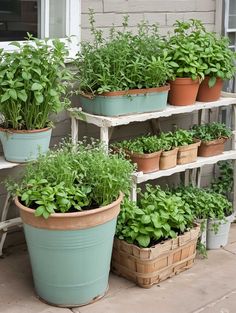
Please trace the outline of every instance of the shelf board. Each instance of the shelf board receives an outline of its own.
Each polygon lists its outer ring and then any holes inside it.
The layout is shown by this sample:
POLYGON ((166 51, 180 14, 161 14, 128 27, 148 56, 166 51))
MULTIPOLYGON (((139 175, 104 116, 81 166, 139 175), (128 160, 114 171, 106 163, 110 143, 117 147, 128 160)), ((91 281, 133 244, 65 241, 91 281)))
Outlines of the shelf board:
POLYGON ((232 159, 236 159, 236 151, 232 150, 228 151, 226 151, 219 155, 214 156, 210 157, 198 157, 196 162, 186 164, 182 165, 178 165, 175 167, 170 169, 157 171, 151 173, 143 174, 143 172, 138 172, 134 174, 133 175, 133 179, 135 183, 140 183, 159 178, 165 176, 169 176, 176 173, 183 172, 189 169, 191 169, 198 168, 203 166, 217 163, 219 161, 232 159))
POLYGON ((3 169, 9 169, 15 167, 19 165, 18 163, 7 162, 4 158, 5 157, 0 156, 0 170, 3 169))
POLYGON ((73 117, 79 120, 83 120, 81 113, 84 115, 84 120, 88 123, 94 124, 99 127, 110 127, 122 125, 126 125, 133 122, 142 122, 147 120, 154 119, 162 117, 168 117, 177 114, 188 113, 204 109, 208 109, 215 108, 223 106, 228 106, 236 103, 236 99, 233 97, 221 97, 218 101, 210 102, 196 102, 192 105, 182 106, 173 106, 168 104, 166 109, 159 111, 137 114, 127 115, 115 117, 110 117, 97 115, 93 115, 85 112, 81 112, 81 108, 73 108, 68 110, 71 117, 73 117))

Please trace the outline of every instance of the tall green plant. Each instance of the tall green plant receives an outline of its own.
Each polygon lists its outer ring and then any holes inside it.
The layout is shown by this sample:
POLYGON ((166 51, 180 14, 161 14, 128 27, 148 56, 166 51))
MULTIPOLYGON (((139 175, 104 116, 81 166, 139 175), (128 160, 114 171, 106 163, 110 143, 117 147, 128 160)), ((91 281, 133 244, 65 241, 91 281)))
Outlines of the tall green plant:
POLYGON ((46 40, 39 40, 29 35, 28 41, 25 43, 14 42, 10 44, 17 47, 16 51, 10 52, 3 50, 0 51, 0 112, 3 116, 3 127, 21 130, 41 129, 50 125, 49 115, 52 113, 57 113, 69 105, 68 91, 68 87, 71 77, 71 75, 64 62, 68 52, 64 44, 58 40, 53 40, 51 44, 46 40))

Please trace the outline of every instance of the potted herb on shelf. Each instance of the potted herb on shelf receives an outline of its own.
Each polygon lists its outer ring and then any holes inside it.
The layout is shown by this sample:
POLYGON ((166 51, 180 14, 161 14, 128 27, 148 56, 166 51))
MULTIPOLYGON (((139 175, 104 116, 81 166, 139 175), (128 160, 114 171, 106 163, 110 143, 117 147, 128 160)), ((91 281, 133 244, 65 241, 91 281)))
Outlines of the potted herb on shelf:
POLYGON ((132 162, 137 164, 137 170, 146 173, 157 171, 159 170, 159 164, 160 158, 162 151, 163 142, 158 136, 154 135, 153 136, 149 135, 144 135, 146 136, 141 136, 134 139, 126 140, 113 144, 114 150, 121 150, 130 158, 132 162))
POLYGON ((175 79, 170 81, 169 103, 173 105, 192 105, 196 100, 197 94, 200 82, 204 77, 204 73, 205 65, 201 59, 201 55, 204 49, 198 43, 200 32, 198 31, 199 25, 199 21, 193 19, 185 22, 177 21, 174 25, 174 34, 167 39, 167 44, 168 54, 171 58, 170 63, 175 79))
POLYGON ((224 149, 224 145, 228 138, 232 137, 232 132, 230 128, 226 127, 226 125, 221 123, 220 123, 215 122, 206 124, 198 125, 194 125, 192 129, 193 135, 195 138, 201 140, 201 144, 198 150, 198 155, 200 156, 207 157, 217 155, 223 153, 224 149))
POLYGON ((178 165, 181 165, 194 162, 197 160, 198 147, 199 147, 201 143, 199 139, 194 139, 192 131, 181 129, 177 129, 173 134, 173 138, 174 146, 178 147, 177 162, 178 165))
POLYGON ((64 144, 55 151, 50 151, 44 156, 39 156, 37 161, 28 163, 23 174, 18 182, 8 183, 8 189, 17 196, 15 202, 20 211, 23 224, 32 267, 34 282, 37 294, 46 302, 59 306, 74 306, 87 304, 104 295, 108 287, 108 279, 112 247, 116 224, 116 219, 120 209, 120 204, 123 197, 121 192, 129 194, 133 167, 128 161, 117 155, 106 155, 103 147, 95 143, 88 145, 80 141, 78 145, 64 144))
POLYGON ((148 288, 155 284, 191 267, 195 257, 197 240, 200 228, 193 224, 193 216, 187 204, 178 197, 162 190, 159 186, 153 187, 146 185, 146 191, 141 194, 137 204, 126 200, 122 206, 118 219, 116 233, 116 237, 114 243, 112 261, 112 271, 122 276, 135 282, 141 287, 148 288))
POLYGON ((163 170, 164 170, 175 167, 177 164, 177 156, 179 148, 174 146, 174 139, 172 131, 167 133, 161 133, 160 135, 160 139, 162 143, 162 152, 160 158, 160 169, 163 170))
POLYGON ((138 27, 138 33, 136 36, 127 30, 128 24, 128 16, 123 17, 123 31, 116 31, 113 26, 110 30, 110 36, 106 39, 103 35, 102 31, 96 29, 93 12, 91 10, 89 16, 93 41, 82 43, 81 50, 77 55, 75 63, 78 70, 78 92, 81 104, 83 110, 89 113, 108 116, 117 116, 121 115, 154 111, 163 109, 166 107, 169 85, 166 81, 172 77, 172 71, 169 62, 170 59, 164 45, 164 41, 159 34, 156 25, 152 27, 145 22, 141 22, 138 27))
POLYGON ((64 63, 65 58, 68 52, 64 44, 58 40, 53 40, 51 44, 47 42, 33 38, 29 35, 28 41, 23 44, 17 42, 11 43, 19 48, 14 51, 1 50, 0 55, 1 59, 0 68, 0 110, 2 117, 0 132, 0 137, 2 144, 5 157, 7 161, 16 162, 25 162, 37 158, 39 153, 44 153, 48 150, 52 129, 52 123, 50 120, 50 113, 57 113, 69 105, 69 100, 66 95, 67 87, 71 76, 64 63))

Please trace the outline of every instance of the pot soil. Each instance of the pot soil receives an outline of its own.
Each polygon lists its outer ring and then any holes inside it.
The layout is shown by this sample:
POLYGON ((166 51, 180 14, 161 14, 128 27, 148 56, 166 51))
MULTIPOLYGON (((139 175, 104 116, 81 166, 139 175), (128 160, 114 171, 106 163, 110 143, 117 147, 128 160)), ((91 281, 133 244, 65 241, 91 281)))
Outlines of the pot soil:
POLYGON ((217 101, 220 97, 221 92, 223 85, 223 81, 221 78, 217 78, 216 81, 215 85, 213 87, 209 87, 208 83, 210 78, 211 77, 205 77, 205 78, 200 84, 197 96, 197 101, 206 102, 217 101))
POLYGON ((168 101, 171 105, 181 106, 194 104, 196 100, 198 89, 200 84, 198 78, 197 80, 193 80, 190 78, 177 78, 173 81, 170 81, 170 90, 169 94, 168 101))
POLYGON ((198 150, 199 146, 200 146, 201 142, 200 140, 196 140, 195 143, 188 145, 184 146, 180 146, 178 151, 177 158, 177 164, 180 165, 181 165, 194 162, 197 160, 198 150))
POLYGON ((174 239, 167 240, 161 243, 155 245, 149 248, 140 248, 133 244, 129 244, 122 240, 115 238, 114 243, 111 268, 114 273, 135 282, 139 287, 150 288, 151 286, 160 282, 192 267, 195 258, 197 241, 200 230, 200 226, 195 226, 195 227, 174 239))
POLYGON ((208 157, 218 155, 224 152, 224 145, 227 140, 227 138, 220 138, 212 141, 204 142, 202 141, 200 146, 198 150, 198 155, 204 157, 208 157))
POLYGON ((113 242, 113 238, 115 233, 116 220, 120 210, 120 204, 123 197, 121 194, 118 199, 109 205, 99 208, 81 212, 69 213, 57 213, 53 214, 47 219, 40 217, 34 217, 35 210, 28 208, 21 204, 16 197, 15 203, 20 210, 20 215, 24 224, 24 230, 31 262, 34 282, 36 292, 40 298, 49 303, 57 306, 66 307, 73 307, 88 304, 102 297, 106 292, 108 288, 108 280, 113 242))
POLYGON ((177 158, 178 148, 176 148, 169 151, 164 151, 161 153, 160 160, 160 170, 163 170, 175 167, 177 164, 177 158))
POLYGON ((116 116, 132 114, 140 113, 157 111, 165 109, 167 105, 167 98, 170 87, 168 83, 167 85, 161 87, 144 89, 136 89, 123 91, 109 92, 94 96, 87 94, 79 96, 81 106, 84 112, 87 112, 91 114, 106 116, 116 116))
POLYGON ((4 155, 6 160, 10 162, 19 163, 24 163, 38 158, 39 154, 44 154, 48 151, 52 130, 51 128, 47 128, 34 130, 20 130, 8 129, 0 128, 0 139, 2 143, 4 155))
POLYGON ((143 173, 147 173, 154 172, 159 170, 160 158, 162 151, 157 151, 159 152, 156 152, 148 154, 143 154, 126 152, 128 156, 131 160, 132 162, 137 164, 137 171, 142 171, 143 173))

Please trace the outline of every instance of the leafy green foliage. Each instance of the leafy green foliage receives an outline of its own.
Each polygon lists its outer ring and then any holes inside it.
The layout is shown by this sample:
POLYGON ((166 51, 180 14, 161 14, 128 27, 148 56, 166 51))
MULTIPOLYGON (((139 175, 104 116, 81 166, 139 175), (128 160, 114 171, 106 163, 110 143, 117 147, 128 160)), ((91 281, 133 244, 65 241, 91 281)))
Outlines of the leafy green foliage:
POLYGON ((105 92, 134 89, 151 88, 165 85, 167 80, 172 77, 172 71, 169 63, 170 59, 165 48, 165 42, 160 36, 156 25, 150 26, 145 20, 138 25, 138 33, 136 36, 127 30, 128 24, 128 15, 123 18, 123 29, 120 31, 115 29, 114 27, 110 28, 110 36, 106 39, 102 31, 96 29, 93 11, 90 10, 89 18, 90 20, 90 30, 93 37, 93 43, 83 42, 80 51, 77 55, 75 63, 78 69, 78 74, 79 88, 78 93, 85 94, 83 93, 101 94, 105 92))
POLYGON ((206 142, 221 138, 229 138, 232 136, 232 132, 230 128, 226 127, 226 125, 222 123, 213 122, 213 123, 198 125, 194 125, 192 129, 193 135, 195 138, 199 139, 204 142, 206 142))
POLYGON ((71 76, 70 72, 65 66, 64 62, 65 58, 68 54, 65 44, 56 39, 50 44, 46 41, 36 39, 29 35, 28 42, 21 44, 17 42, 11 43, 19 48, 17 50, 9 52, 5 50, 0 50, 0 56, 1 60, 0 67, 0 111, 3 116, 3 127, 8 128, 28 130, 33 129, 41 129, 50 125, 49 114, 59 112, 69 105, 70 102, 67 96, 67 92, 71 76))
POLYGON ((219 193, 225 195, 231 193, 233 190, 233 183, 234 185, 233 176, 233 166, 232 161, 221 161, 217 163, 219 168, 219 176, 212 182, 211 187, 214 191, 214 192, 219 193))
POLYGON ((65 143, 55 151, 50 151, 46 156, 40 156, 38 160, 30 163, 26 165, 24 173, 18 183, 12 182, 8 183, 8 190, 20 197, 20 201, 29 207, 35 209, 35 214, 39 216, 43 215, 46 219, 52 212, 68 212, 98 207, 109 204, 119 196, 119 191, 129 195, 131 183, 131 174, 134 168, 129 161, 125 160, 122 156, 105 154, 102 146, 96 142, 92 142, 89 146, 84 142, 80 142, 75 146, 65 143))
POLYGON ((173 134, 173 146, 177 147, 180 146, 185 146, 193 143, 194 141, 194 139, 192 131, 181 129, 177 129, 173 134))
POLYGON ((180 197, 171 194, 162 190, 159 186, 153 187, 150 185, 146 185, 146 191, 140 195, 140 198, 137 204, 126 200, 123 205, 120 213, 118 217, 116 235, 119 239, 123 239, 129 243, 133 243, 141 247, 147 247, 169 238, 174 238, 178 235, 186 231, 190 227, 192 226, 193 216, 190 209, 187 204, 182 201, 180 197))

